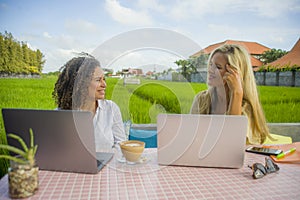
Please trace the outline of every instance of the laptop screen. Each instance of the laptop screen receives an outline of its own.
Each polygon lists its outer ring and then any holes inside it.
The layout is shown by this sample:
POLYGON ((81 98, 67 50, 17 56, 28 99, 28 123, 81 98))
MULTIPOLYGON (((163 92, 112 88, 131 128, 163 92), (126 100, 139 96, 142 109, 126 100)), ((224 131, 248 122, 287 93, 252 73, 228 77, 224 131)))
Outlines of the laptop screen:
MULTIPOLYGON (((49 170, 74 172, 93 173, 98 173, 95 145, 94 129, 92 121, 93 118, 92 113, 84 111, 58 110, 44 110, 22 109, 2 109, 4 124, 6 133, 14 133, 22 137, 27 145, 29 142, 29 127, 33 130, 35 142, 38 146, 36 157, 36 161, 40 169, 49 170)), ((7 139, 8 144, 21 148, 19 142, 11 138, 7 139)))

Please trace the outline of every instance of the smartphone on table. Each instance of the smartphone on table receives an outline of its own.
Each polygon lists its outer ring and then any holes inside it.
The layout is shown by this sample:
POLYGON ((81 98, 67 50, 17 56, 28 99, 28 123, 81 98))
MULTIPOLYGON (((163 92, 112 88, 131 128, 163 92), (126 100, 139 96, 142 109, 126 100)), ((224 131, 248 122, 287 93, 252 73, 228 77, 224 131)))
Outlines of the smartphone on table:
POLYGON ((252 147, 248 147, 246 150, 246 152, 256 153, 260 154, 269 155, 273 155, 277 156, 278 154, 282 153, 282 150, 278 149, 267 148, 263 147, 259 147, 251 146, 252 147))

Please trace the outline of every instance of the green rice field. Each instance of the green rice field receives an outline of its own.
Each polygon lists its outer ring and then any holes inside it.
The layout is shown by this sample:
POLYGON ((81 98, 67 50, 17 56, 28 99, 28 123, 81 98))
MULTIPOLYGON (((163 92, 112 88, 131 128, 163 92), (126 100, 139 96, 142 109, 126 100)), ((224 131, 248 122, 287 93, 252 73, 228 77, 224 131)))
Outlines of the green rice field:
MULTIPOLYGON (((207 89, 206 84, 181 82, 174 82, 151 80, 141 80, 141 85, 123 85, 123 80, 119 79, 107 78, 107 83, 106 98, 115 101, 120 107, 122 115, 124 121, 129 119, 134 123, 156 123, 156 117, 158 113, 188 113, 194 97, 198 92, 207 89)), ((52 97, 52 93, 57 76, 43 76, 42 78, 36 79, 8 79, 4 78, 0 79, 0 109, 5 108, 23 108, 46 109, 55 109, 56 106, 52 97)), ((258 86, 261 101, 268 122, 273 123, 283 123, 300 122, 300 87, 294 87, 258 86)), ((2 112, 0 115, 0 137, 1 143, 6 143, 6 139, 3 125, 2 112)), ((6 171, 1 167, 0 178, 6 171)), ((3 166, 1 163, 7 163, 0 159, 0 167, 3 166)))

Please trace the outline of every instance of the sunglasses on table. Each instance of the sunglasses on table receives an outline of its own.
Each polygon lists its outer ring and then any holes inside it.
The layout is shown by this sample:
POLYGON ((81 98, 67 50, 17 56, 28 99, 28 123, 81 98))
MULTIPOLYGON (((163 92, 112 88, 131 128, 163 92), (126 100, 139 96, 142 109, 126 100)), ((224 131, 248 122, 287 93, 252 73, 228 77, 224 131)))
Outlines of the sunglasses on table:
POLYGON ((247 166, 252 169, 253 173, 253 175, 252 175, 254 179, 258 179, 261 178, 270 173, 273 173, 279 171, 280 167, 279 169, 278 165, 273 162, 270 157, 265 157, 265 165, 264 165, 260 163, 255 163, 251 166, 247 166))

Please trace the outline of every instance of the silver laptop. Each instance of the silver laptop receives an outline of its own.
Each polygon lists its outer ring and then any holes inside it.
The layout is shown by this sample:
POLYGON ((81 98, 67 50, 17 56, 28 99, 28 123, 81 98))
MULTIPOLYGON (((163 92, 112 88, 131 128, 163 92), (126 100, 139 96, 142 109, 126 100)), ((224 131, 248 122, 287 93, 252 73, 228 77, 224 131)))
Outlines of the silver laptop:
MULTIPOLYGON (((3 118, 5 130, 7 134, 12 133, 16 134, 24 138, 26 144, 29 144, 29 128, 32 128, 34 135, 35 142, 38 146, 36 157, 37 163, 40 169, 46 170, 85 173, 98 173, 109 161, 112 157, 114 153, 104 152, 96 152, 93 123, 93 117, 90 112, 65 110, 44 110, 22 109, 2 109, 3 118)), ((7 140, 8 144, 21 148, 20 143, 16 140, 8 137, 7 140)))
POLYGON ((205 167, 235 168, 239 168, 243 166, 245 150, 248 119, 244 116, 222 115, 206 115, 184 114, 159 114, 157 118, 158 158, 158 163, 162 165, 200 166, 205 167))

